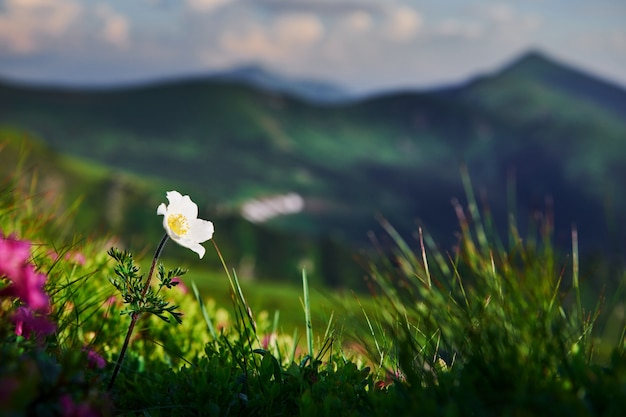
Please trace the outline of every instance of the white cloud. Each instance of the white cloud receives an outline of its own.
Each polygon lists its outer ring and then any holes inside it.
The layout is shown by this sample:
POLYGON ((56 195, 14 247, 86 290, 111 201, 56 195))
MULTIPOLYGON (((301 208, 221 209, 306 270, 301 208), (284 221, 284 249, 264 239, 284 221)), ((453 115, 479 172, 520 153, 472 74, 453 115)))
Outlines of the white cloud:
POLYGON ((219 39, 219 43, 223 51, 242 58, 263 60, 294 57, 305 51, 321 39, 324 34, 324 26, 318 17, 312 13, 291 13, 278 16, 268 25, 263 25, 256 23, 248 22, 246 28, 237 27, 224 32, 219 39))
POLYGON ((344 18, 344 22, 348 29, 353 32, 364 32, 368 30, 372 27, 373 21, 371 14, 364 10, 356 10, 351 12, 344 18))
POLYGON ((215 10, 235 0, 186 0, 186 5, 191 11, 203 13, 207 13, 215 10))
POLYGON ((386 33, 391 40, 402 41, 407 41, 414 37, 422 25, 423 19, 419 12, 409 7, 401 6, 395 6, 389 10, 388 17, 386 24, 386 33))
POLYGON ((7 47, 10 51, 20 54, 26 54, 34 52, 41 48, 42 44, 51 38, 57 38, 63 35, 71 25, 75 23, 81 13, 82 7, 77 1, 71 0, 7 0, 5 3, 4 12, 0 14, 0 46, 7 47))
POLYGON ((268 59, 273 59, 281 55, 280 50, 272 41, 268 33, 260 26, 252 26, 243 31, 231 31, 221 34, 219 41, 219 45, 227 54, 236 56, 240 58, 255 59, 265 58, 268 59))
POLYGON ((129 22, 128 18, 114 10, 107 4, 102 3, 97 5, 95 10, 96 14, 103 22, 103 27, 100 33, 100 37, 106 42, 122 48, 129 46, 129 22))
POLYGON ((510 5, 503 3, 499 3, 490 5, 487 9, 487 14, 488 18, 496 22, 500 23, 504 23, 509 22, 514 19, 515 15, 514 11, 510 5))
POLYGON ((463 21, 459 19, 449 18, 442 22, 436 27, 435 32, 438 35, 449 37, 457 37, 469 39, 475 39, 479 38, 483 35, 484 31, 483 25, 476 21, 463 21))
POLYGON ((288 75, 327 79, 356 88, 402 84, 423 86, 461 80, 473 73, 495 68, 530 47, 537 47, 586 67, 592 66, 624 83, 626 33, 619 18, 625 10, 624 1, 602 0, 592 4, 562 0, 540 1, 486 0, 475 2, 420 2, 414 0, 19 0, 0 0, 0 73, 18 79, 49 81, 112 82, 192 73, 254 62, 288 75), (20 55, 41 53, 36 64, 20 55))
POLYGON ((458 12, 453 16, 446 17, 428 27, 428 33, 434 37, 456 38, 456 40, 463 43, 467 47, 467 41, 481 40, 482 44, 478 45, 474 42, 476 48, 481 49, 489 44, 492 49, 496 44, 500 48, 507 48, 511 51, 517 51, 534 46, 543 22, 539 15, 526 11, 519 10, 506 3, 497 3, 468 8, 464 14, 458 12))
POLYGON ((312 13, 300 13, 281 16, 276 19, 275 24, 275 31, 278 42, 288 44, 296 44, 299 46, 304 46, 309 45, 319 40, 323 36, 324 30, 323 25, 317 16, 312 13))
POLYGON ((486 22, 491 24, 500 31, 500 34, 504 33, 508 36, 516 36, 537 30, 541 26, 542 20, 540 16, 532 13, 526 13, 514 8, 509 4, 503 3, 498 3, 487 6, 479 13, 486 22))

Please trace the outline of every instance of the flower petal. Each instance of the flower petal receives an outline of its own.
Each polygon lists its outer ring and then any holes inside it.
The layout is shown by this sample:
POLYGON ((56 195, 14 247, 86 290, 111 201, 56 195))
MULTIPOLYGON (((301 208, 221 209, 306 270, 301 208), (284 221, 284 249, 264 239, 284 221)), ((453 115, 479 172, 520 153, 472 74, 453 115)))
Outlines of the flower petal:
POLYGON ((198 254, 199 258, 202 259, 206 251, 204 247, 201 245, 197 243, 194 244, 189 246, 189 250, 190 249, 198 254))
POLYGON ((168 221, 168 216, 166 212, 164 215, 163 222, 163 226, 166 232, 170 238, 175 239, 173 235, 173 233, 170 228, 167 219, 168 221))
POLYGON ((173 203, 178 200, 182 199, 182 195, 177 191, 174 190, 166 192, 166 197, 171 205, 173 203))
POLYGON ((198 214, 198 208, 196 204, 192 201, 188 195, 183 196, 176 191, 171 191, 167 193, 167 197, 170 202, 169 206, 167 208, 168 213, 178 213, 182 214, 189 219, 197 218, 198 214))
POLYGON ((207 250, 199 244, 212 238, 214 231, 214 227, 212 222, 197 218, 198 214, 198 206, 191 199, 188 195, 182 195, 176 191, 169 191, 165 194, 170 204, 160 204, 157 209, 157 215, 164 215, 163 222, 163 226, 168 236, 177 243, 194 251, 202 258, 207 250), (173 224, 180 221, 184 228, 180 230, 173 224), (174 230, 185 233, 178 235, 174 230), (173 223, 170 227, 170 219, 173 223), (185 217, 183 220, 179 216, 185 217))
POLYGON ((5 237, 0 231, 0 254, 2 254, 2 259, 0 259, 0 276, 4 275, 11 280, 19 280, 21 275, 21 270, 30 257, 30 253, 31 243, 27 241, 16 240, 13 236, 5 237))
POLYGON ((207 220, 199 219, 190 220, 190 229, 188 233, 185 238, 196 242, 201 243, 211 239, 214 233, 214 226, 212 222, 207 220))
POLYGON ((30 309, 21 305, 16 311, 12 318, 12 320, 16 326, 15 333, 26 338, 30 338, 31 333, 35 333, 35 337, 43 336, 51 334, 56 331, 56 325, 45 316, 37 315, 30 309))
POLYGON ((198 243, 197 242, 186 239, 177 239, 179 240, 175 240, 178 244, 191 250, 195 252, 199 255, 200 259, 202 259, 206 251, 204 247, 198 243))

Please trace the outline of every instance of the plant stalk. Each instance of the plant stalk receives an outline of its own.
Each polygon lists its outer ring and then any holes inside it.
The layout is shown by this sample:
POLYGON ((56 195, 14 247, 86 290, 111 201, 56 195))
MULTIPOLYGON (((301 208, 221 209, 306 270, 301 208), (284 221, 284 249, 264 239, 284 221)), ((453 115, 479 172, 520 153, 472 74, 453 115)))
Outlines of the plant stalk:
MULTIPOLYGON (((141 314, 140 312, 133 312, 131 316, 131 321, 121 350, 109 383, 107 389, 107 390, 111 390, 112 387, 119 372, 133 333, 136 324, 141 314)), ((161 240, 157 248, 145 283, 141 293, 141 299, 143 300, 149 288, 154 270, 164 246, 168 239, 168 235, 166 233, 161 240)))

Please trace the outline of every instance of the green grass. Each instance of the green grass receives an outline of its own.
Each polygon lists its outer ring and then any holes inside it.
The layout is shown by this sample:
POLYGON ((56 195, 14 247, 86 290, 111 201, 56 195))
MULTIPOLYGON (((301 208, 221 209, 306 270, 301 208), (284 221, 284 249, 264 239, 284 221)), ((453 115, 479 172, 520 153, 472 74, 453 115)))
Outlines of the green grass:
MULTIPOLYGON (((246 299, 251 309, 271 321, 277 314, 279 319, 277 324, 281 334, 292 334, 295 330, 298 335, 298 342, 303 348, 306 344, 305 333, 306 329, 304 307, 304 299, 301 278, 294 273, 294 283, 251 280, 241 280, 240 285, 246 295, 246 299)), ((354 327, 356 322, 360 325, 365 324, 365 318, 361 312, 361 304, 370 312, 375 309, 375 300, 370 295, 364 294, 356 295, 347 290, 338 292, 324 287, 310 286, 310 302, 313 327, 320 330, 325 329, 330 319, 334 315, 334 324, 337 333, 345 333, 347 328, 354 327)), ((228 279, 223 270, 207 269, 196 267, 189 270, 182 280, 191 290, 192 282, 196 285, 202 295, 209 303, 221 306, 228 310, 232 310, 232 292, 228 279)), ((173 265, 172 260, 164 260, 165 265, 173 265)), ((323 343, 323 340, 316 340, 316 343, 323 343)), ((210 253, 206 256, 215 256, 210 253)))
MULTIPOLYGON (((200 289, 199 298, 176 287, 160 293, 183 316, 179 326, 145 312, 139 319, 116 381, 110 382, 131 319, 123 312, 142 306, 124 302, 111 283, 117 263, 106 254, 112 242, 98 234, 80 238, 63 232, 74 212, 60 217, 50 213, 50 204, 18 175, 0 184, 0 228, 4 245, 8 239, 31 243, 31 255, 20 268, 32 267, 45 277, 45 293, 50 297, 52 310, 36 313, 57 326, 55 331, 39 337, 16 334, 18 312, 29 305, 23 295, 15 297, 10 288, 24 278, 8 268, 10 249, 0 254, 0 373, 1 394, 0 411, 3 415, 59 415, 91 411, 97 415, 206 416, 371 416, 386 415, 409 416, 621 416, 626 406, 626 348, 623 322, 611 324, 620 328, 620 336, 613 340, 601 340, 603 330, 596 327, 611 306, 597 301, 587 303, 580 292, 576 239, 568 257, 553 249, 550 224, 541 224, 537 236, 519 236, 514 221, 505 245, 493 231, 489 217, 478 208, 467 179, 469 208, 458 207, 460 237, 458 250, 442 253, 426 231, 418 233, 418 250, 412 249, 389 224, 382 224, 393 247, 370 259, 367 275, 372 297, 328 296, 301 272, 295 275, 293 285, 271 285, 238 279, 227 258, 220 259, 224 269, 195 267, 183 278, 200 289)), ((151 261, 152 249, 136 255, 141 275, 151 261)), ((118 269, 118 287, 124 289, 132 268, 118 269)), ((163 260, 166 270, 176 266, 167 253, 176 246, 166 246, 163 260)), ((206 257, 222 257, 208 242, 206 257)), ((156 246, 158 239, 144 244, 156 246)))

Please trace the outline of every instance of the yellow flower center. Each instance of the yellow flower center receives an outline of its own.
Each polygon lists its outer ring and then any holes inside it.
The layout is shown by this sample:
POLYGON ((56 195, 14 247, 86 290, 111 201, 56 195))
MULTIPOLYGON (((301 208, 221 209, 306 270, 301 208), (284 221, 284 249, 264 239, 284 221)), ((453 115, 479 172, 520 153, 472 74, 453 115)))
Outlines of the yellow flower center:
POLYGON ((189 224, 187 218, 181 214, 172 214, 168 216, 167 223, 169 227, 176 235, 181 236, 185 235, 189 230, 189 224))

